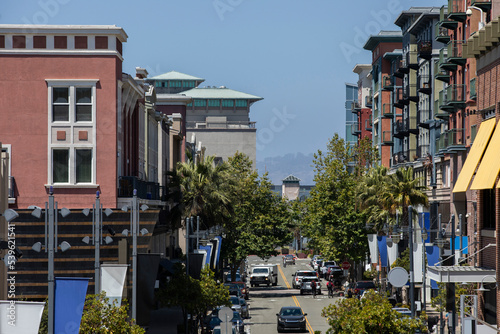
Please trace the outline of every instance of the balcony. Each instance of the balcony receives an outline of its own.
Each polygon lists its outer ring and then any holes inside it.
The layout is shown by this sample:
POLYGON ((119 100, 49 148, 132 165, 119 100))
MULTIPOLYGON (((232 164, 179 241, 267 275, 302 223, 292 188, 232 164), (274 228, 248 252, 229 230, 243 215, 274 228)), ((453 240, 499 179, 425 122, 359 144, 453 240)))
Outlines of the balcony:
POLYGON ((372 107, 372 99, 373 101, 372 92, 370 88, 369 94, 365 96, 365 106, 368 107, 372 107))
POLYGON ((365 120, 365 130, 370 131, 372 131, 373 124, 372 119, 372 115, 369 115, 369 118, 365 120))
POLYGON ((402 151, 395 153, 392 156, 392 166, 396 166, 397 165, 408 161, 406 156, 404 152, 402 151))
POLYGON ((450 37, 448 33, 448 28, 444 27, 440 25, 440 22, 436 22, 438 23, 435 26, 435 39, 438 43, 439 42, 446 44, 450 41, 450 37))
POLYGON ((449 85, 446 89, 445 100, 446 105, 455 108, 461 108, 465 107, 465 85, 461 84, 451 84, 453 85, 449 85))
POLYGON ((382 138, 381 138, 383 146, 384 145, 393 145, 393 142, 392 131, 383 131, 382 134, 382 138))
POLYGON ((425 94, 430 95, 432 91, 431 86, 432 81, 431 80, 429 75, 419 75, 417 78, 417 82, 418 92, 425 94))
POLYGON ((394 137, 401 139, 408 135, 408 132, 406 131, 404 122, 402 118, 403 117, 398 117, 398 119, 396 119, 393 125, 394 137))
POLYGON ((467 16, 465 10, 464 1, 466 0, 448 0, 448 16, 447 14, 448 19, 459 22, 463 22, 466 20, 467 16))
POLYGON ((462 56, 463 47, 465 42, 466 41, 458 40, 451 40, 447 45, 447 55, 446 62, 456 64, 461 66, 465 65, 466 61, 466 58, 462 56))
POLYGON ((448 18, 448 9, 446 6, 442 6, 440 9, 440 19, 439 24, 441 27, 454 30, 458 26, 458 22, 448 18))
POLYGON ((417 91, 417 84, 413 83, 409 84, 407 84, 404 89, 403 96, 403 100, 407 101, 408 100, 416 102, 418 102, 419 98, 417 91))
POLYGON ((134 176, 120 176, 119 179, 118 197, 133 197, 133 190, 136 189, 138 198, 142 199, 155 200, 165 200, 166 196, 165 188, 157 183, 153 182, 149 182, 141 180, 134 176))
POLYGON ((460 151, 464 151, 466 150, 465 146, 464 129, 458 128, 456 129, 451 129, 446 132, 447 140, 447 153, 456 153, 460 151))
POLYGON ((417 117, 415 116, 409 116, 410 117, 406 117, 404 120, 405 131, 410 132, 408 133, 418 134, 419 130, 417 124, 417 117))
POLYGON ((474 6, 478 7, 485 11, 490 10, 492 5, 492 1, 490 0, 471 0, 471 5, 474 6))
POLYGON ((351 111, 352 113, 356 113, 360 111, 361 109, 361 104, 357 101, 350 101, 351 103, 351 111))
POLYGON ((394 116, 394 112, 393 107, 391 103, 384 103, 382 107, 382 117, 391 118, 394 116))
POLYGON ((474 78, 470 80, 469 91, 469 95, 470 99, 475 99, 477 98, 476 85, 476 78, 474 78))
POLYGON ((441 69, 440 65, 441 65, 440 61, 438 59, 438 61, 434 63, 434 77, 437 81, 438 80, 448 83, 450 80, 449 70, 441 69))
POLYGON ((351 126, 351 134, 357 136, 359 136, 361 133, 360 123, 356 122, 357 123, 352 123, 351 126))
POLYGON ((240 121, 219 121, 221 122, 213 121, 204 122, 200 121, 193 121, 189 122, 186 122, 186 128, 191 129, 255 129, 256 122, 240 121))
POLYGON ((448 113, 444 111, 439 108, 440 102, 439 98, 438 100, 435 101, 434 106, 434 116, 437 118, 445 120, 449 119, 449 113, 448 113))
MULTIPOLYGON (((419 65, 418 62, 418 58, 417 51, 408 51, 406 54, 406 66, 411 69, 418 69, 419 65)), ((431 47, 431 55, 432 53, 432 45, 431 47)))
POLYGON ((441 50, 440 48, 439 60, 438 60, 440 68, 448 71, 456 71, 457 69, 457 64, 452 62, 449 62, 448 59, 449 59, 447 55, 447 48, 442 48, 441 50))
POLYGON ((430 109, 419 109, 417 115, 417 125, 420 127, 427 129, 429 129, 430 125, 431 120, 432 121, 430 117, 431 113, 430 109))
POLYGON ((384 76, 382 80, 382 89, 385 90, 389 90, 389 91, 393 90, 393 89, 395 85, 395 78, 390 76, 384 76))
POLYGON ((393 103, 396 108, 398 108, 402 109, 406 103, 405 104, 403 93, 403 89, 401 86, 394 91, 393 97, 394 103, 393 103))
POLYGON ((447 93, 447 89, 444 89, 439 92, 439 105, 438 103, 439 109, 440 109, 447 112, 454 112, 454 107, 448 104, 447 93))
POLYGON ((391 64, 391 71, 392 75, 399 78, 403 78, 405 73, 405 72, 400 70, 404 65, 405 67, 403 60, 401 59, 396 59, 398 60, 394 60, 391 64))
POLYGON ((424 40, 426 41, 422 41, 418 42, 417 48, 418 50, 418 57, 425 59, 431 59, 432 57, 432 53, 433 49, 432 45, 432 41, 428 40, 424 40))

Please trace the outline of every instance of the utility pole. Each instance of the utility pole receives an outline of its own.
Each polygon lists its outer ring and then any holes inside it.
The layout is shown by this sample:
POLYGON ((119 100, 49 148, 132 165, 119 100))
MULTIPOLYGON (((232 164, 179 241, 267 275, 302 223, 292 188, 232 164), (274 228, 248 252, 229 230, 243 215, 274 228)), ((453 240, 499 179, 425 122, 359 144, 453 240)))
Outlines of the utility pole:
POLYGON ((414 285, 414 262, 413 247, 414 249, 413 241, 414 243, 413 236, 413 226, 412 211, 413 209, 411 205, 408 208, 408 219, 409 223, 408 227, 409 233, 409 240, 410 274, 410 300, 411 318, 414 319, 415 317, 415 306, 414 285))

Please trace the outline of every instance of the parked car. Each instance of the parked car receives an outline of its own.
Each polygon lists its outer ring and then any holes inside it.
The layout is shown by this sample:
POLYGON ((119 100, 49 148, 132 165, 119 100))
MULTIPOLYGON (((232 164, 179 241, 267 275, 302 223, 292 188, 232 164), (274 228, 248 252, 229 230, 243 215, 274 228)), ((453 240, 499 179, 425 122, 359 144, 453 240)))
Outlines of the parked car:
POLYGON ((319 258, 317 258, 317 259, 313 261, 313 270, 318 271, 319 271, 319 269, 323 261, 323 259, 319 258))
POLYGON ((283 262, 287 264, 291 264, 295 265, 295 258, 293 254, 288 254, 283 256, 283 262))
POLYGON ((313 265, 316 259, 320 258, 322 256, 320 255, 315 255, 311 258, 310 265, 312 268, 313 266, 313 265))
MULTIPOLYGON (((219 308, 213 310, 206 320, 207 326, 209 329, 213 331, 215 327, 220 326, 220 325, 222 321, 218 316, 219 308)), ((239 312, 235 311, 233 311, 232 326, 236 329, 236 333, 240 334, 244 334, 245 333, 244 328, 244 322, 239 312)))
MULTIPOLYGON (((221 328, 220 326, 217 326, 213 329, 212 334, 220 334, 222 333, 221 328)), ((237 330, 233 325, 232 328, 232 334, 238 334, 237 330)))
POLYGON ((336 262, 334 261, 324 261, 321 266, 319 271, 320 277, 325 277, 326 279, 326 275, 328 271, 328 267, 331 266, 337 266, 336 262))
POLYGON ((279 313, 277 313, 277 328, 278 334, 285 330, 290 329, 296 330, 300 330, 304 332, 306 331, 306 318, 307 314, 303 313, 302 308, 295 306, 285 306, 280 309, 279 313))
POLYGON ((395 307, 391 309, 395 311, 396 311, 403 315, 404 316, 412 317, 411 316, 411 311, 407 308, 399 307, 395 307))
POLYGON ((239 289, 241 293, 245 300, 248 300, 249 298, 249 289, 244 281, 235 281, 229 283, 230 285, 239 289))
POLYGON ((315 277, 303 277, 302 280, 300 288, 300 293, 301 295, 307 293, 312 293, 312 284, 316 284, 316 292, 317 294, 321 294, 321 284, 319 278, 315 277))
POLYGON ((359 298, 363 293, 365 290, 370 289, 376 289, 376 287, 373 281, 359 281, 351 283, 348 289, 348 296, 355 296, 359 298))
POLYGON ((243 318, 249 318, 249 309, 248 305, 244 299, 245 298, 240 298, 236 296, 230 296, 230 300, 232 304, 231 308, 236 311, 238 311, 243 318))
POLYGON ((297 270, 294 275, 293 273, 292 286, 293 288, 298 289, 300 288, 303 276, 304 277, 318 277, 317 272, 310 270, 297 270))

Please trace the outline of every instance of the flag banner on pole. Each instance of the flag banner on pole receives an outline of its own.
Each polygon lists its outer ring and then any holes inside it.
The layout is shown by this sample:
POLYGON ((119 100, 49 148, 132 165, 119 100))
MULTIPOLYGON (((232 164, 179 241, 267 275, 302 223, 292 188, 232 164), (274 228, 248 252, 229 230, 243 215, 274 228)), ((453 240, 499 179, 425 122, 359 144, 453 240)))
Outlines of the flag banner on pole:
POLYGON ((219 263, 220 253, 221 249, 222 237, 218 236, 215 237, 215 239, 219 242, 217 242, 215 258, 215 264, 214 268, 218 268, 217 267, 219 263))
POLYGON ((150 320, 150 312, 155 307, 154 292, 155 285, 160 262, 160 254, 150 253, 139 253, 137 256, 137 300, 136 304, 137 310, 137 317, 136 322, 141 326, 145 326, 149 324, 150 320))
POLYGON ((89 278, 73 278, 55 277, 55 284, 54 319, 54 333, 78 334, 84 307, 89 278))
POLYGON ((398 244, 394 242, 387 242, 387 248, 388 258, 389 264, 388 262, 389 267, 397 260, 398 256, 398 244))
POLYGON ((378 263, 378 252, 377 239, 377 235, 375 234, 368 234, 368 239, 370 255, 370 263, 375 264, 373 263, 378 263))
POLYGON ((211 257, 212 249, 212 244, 208 242, 206 246, 200 245, 199 248, 201 250, 205 250, 206 252, 206 260, 204 265, 207 266, 207 265, 210 266, 211 257))
POLYGON ((32 302, 24 301, 4 300, 0 300, 0 333, 17 334, 36 334, 38 333, 42 315, 45 304, 44 302, 32 302))
POLYGON ((380 254, 381 267, 383 268, 387 267, 388 258, 387 253, 387 247, 386 236, 377 236, 378 246, 379 256, 380 254))
MULTIPOLYGON (((430 266, 439 266, 440 257, 439 252, 440 254, 439 247, 434 245, 435 246, 426 246, 427 260, 428 261, 427 265, 430 266)), ((437 281, 431 280, 431 288, 434 289, 438 289, 437 281)))
POLYGON ((101 264, 101 293, 103 290, 106 294, 106 297, 109 298, 109 304, 112 305, 115 299, 119 307, 121 304, 122 294, 126 276, 128 265, 124 264, 101 264))

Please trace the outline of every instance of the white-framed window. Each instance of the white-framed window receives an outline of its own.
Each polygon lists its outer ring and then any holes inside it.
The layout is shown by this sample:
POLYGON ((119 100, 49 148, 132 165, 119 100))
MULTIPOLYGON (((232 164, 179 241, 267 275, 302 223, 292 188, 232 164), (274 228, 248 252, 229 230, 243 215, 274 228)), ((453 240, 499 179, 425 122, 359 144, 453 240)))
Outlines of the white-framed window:
POLYGON ((48 139, 49 143, 48 162, 48 185, 66 187, 75 187, 96 186, 96 85, 98 80, 56 80, 46 80, 48 87, 48 139))

